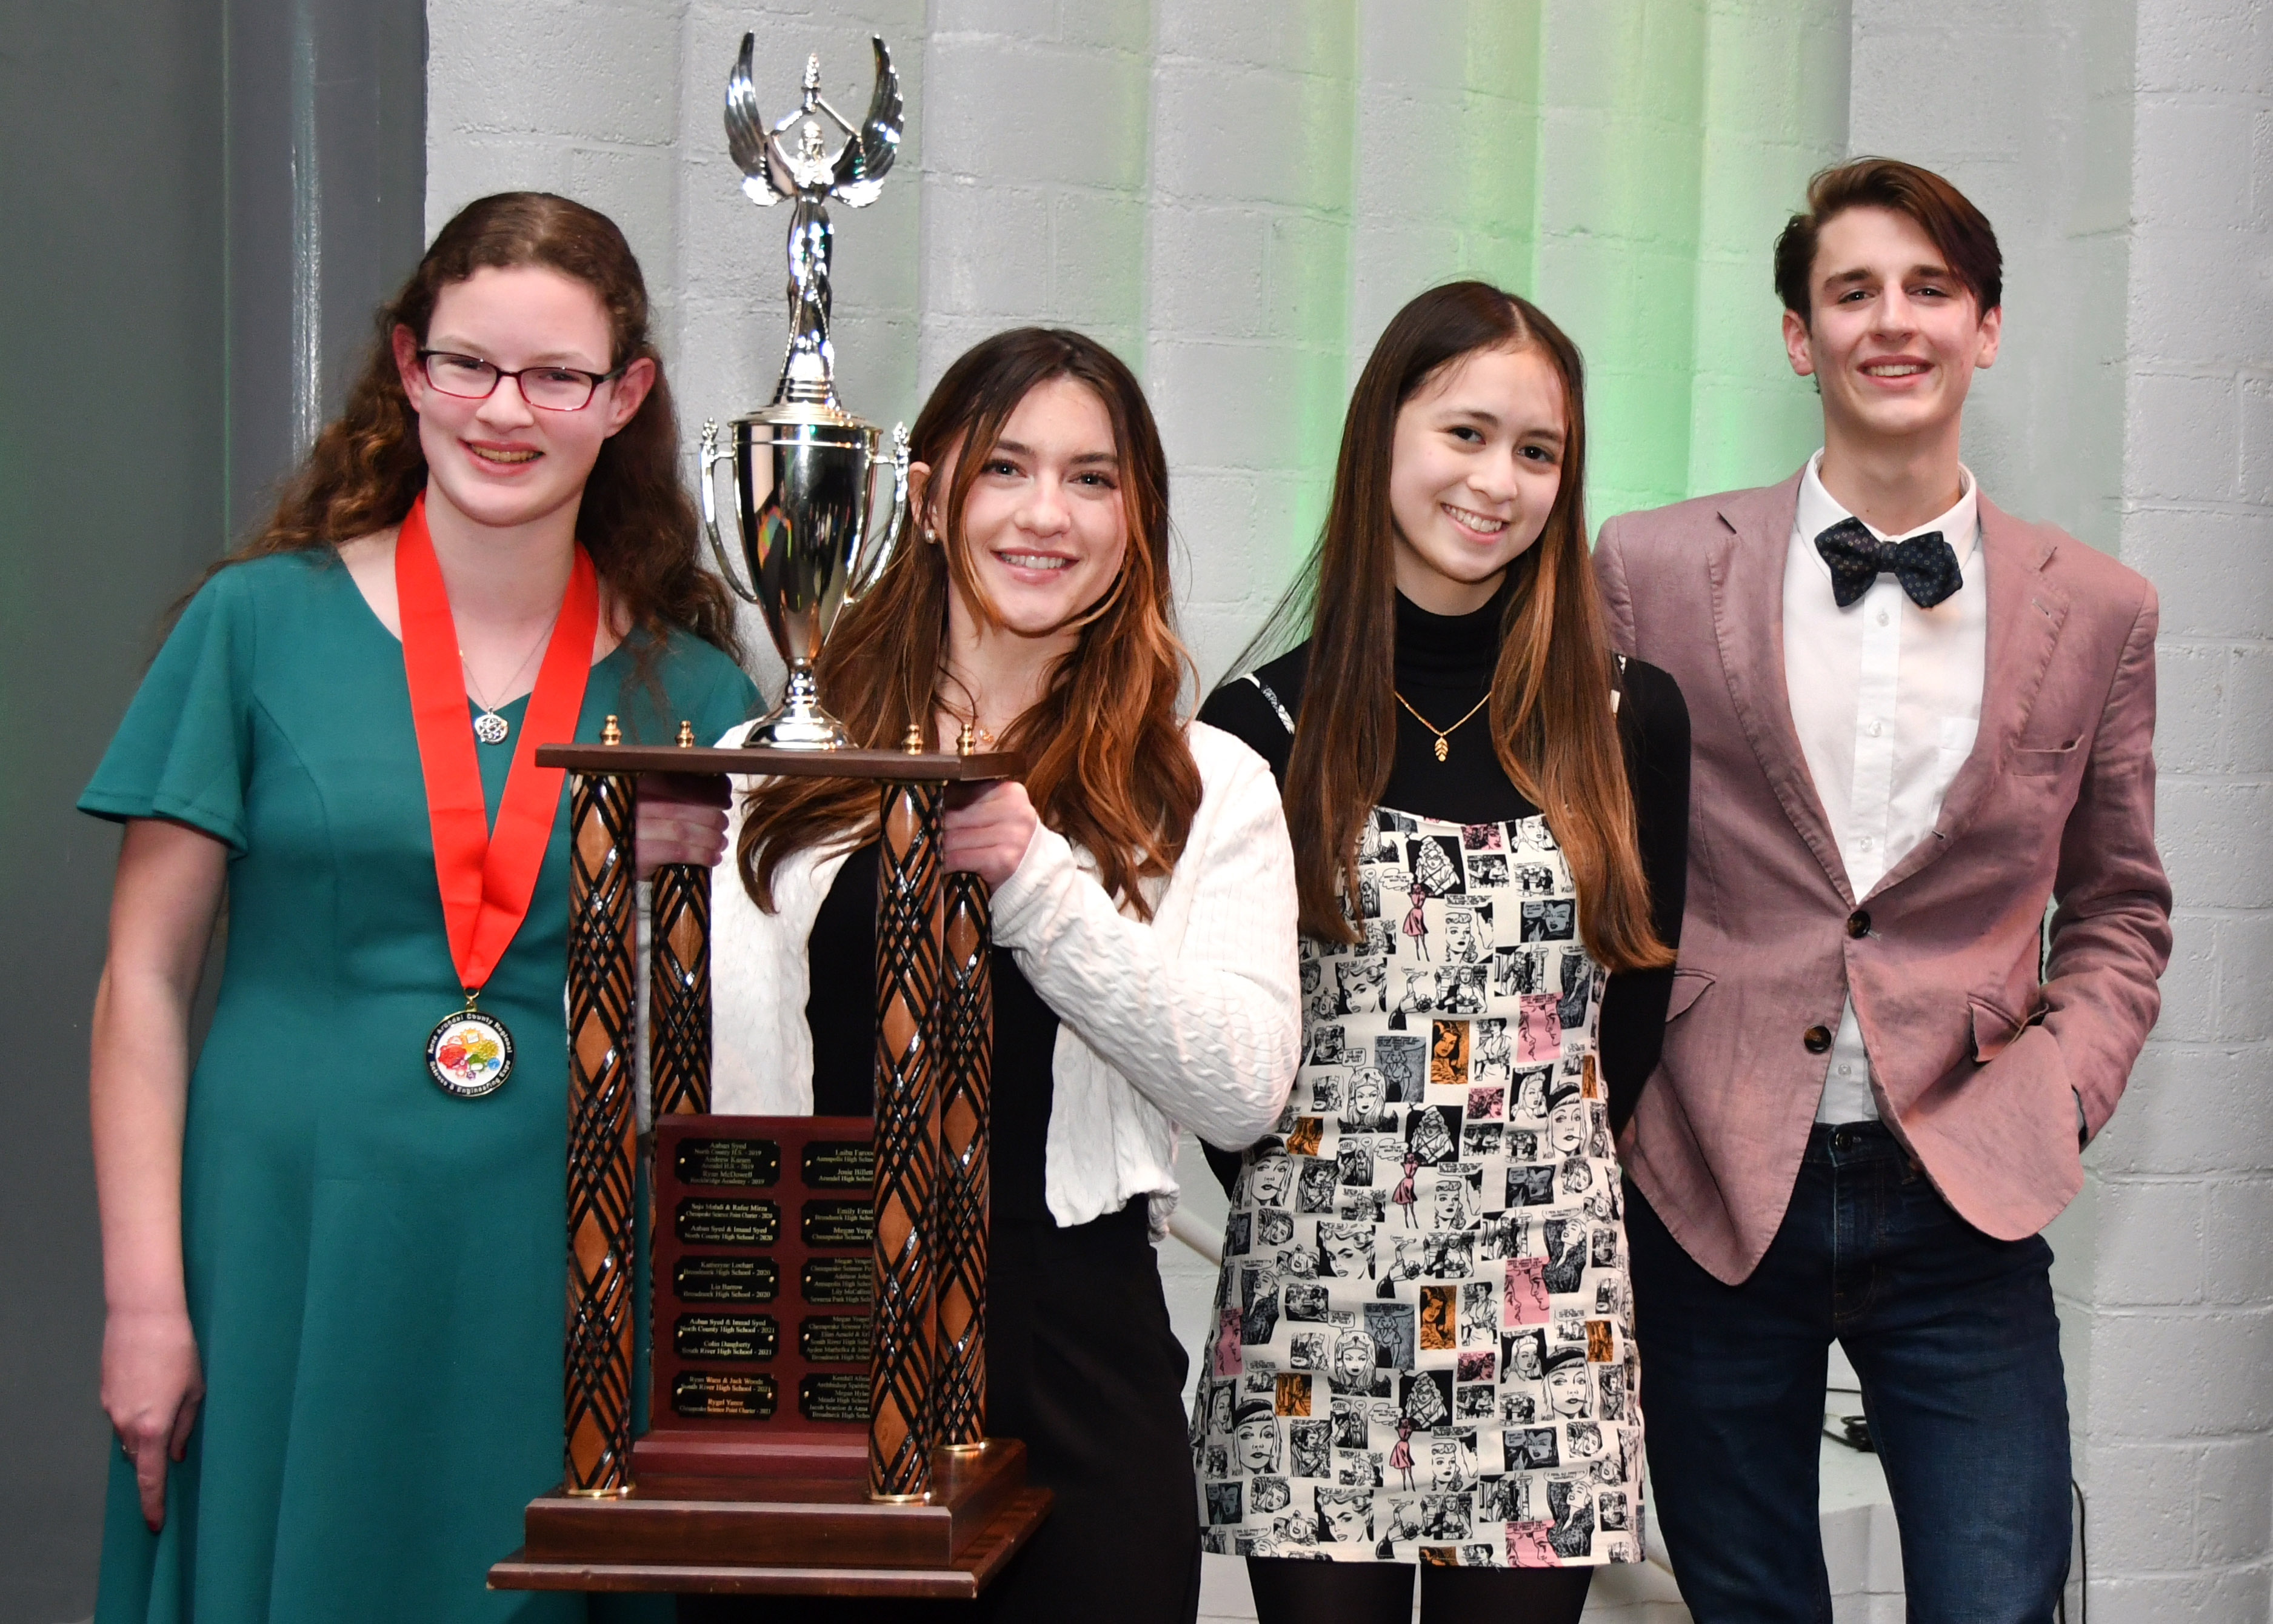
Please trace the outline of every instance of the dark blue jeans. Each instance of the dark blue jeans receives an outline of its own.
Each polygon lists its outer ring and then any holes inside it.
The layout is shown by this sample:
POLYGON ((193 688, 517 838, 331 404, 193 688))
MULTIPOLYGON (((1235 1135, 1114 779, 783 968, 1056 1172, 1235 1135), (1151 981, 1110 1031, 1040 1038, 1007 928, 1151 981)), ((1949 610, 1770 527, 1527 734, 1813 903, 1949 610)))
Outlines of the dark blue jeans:
POLYGON ((1819 1525, 1819 1455, 1829 1342, 1838 1338, 1854 1365, 1900 1527, 1909 1619, 1915 1624, 2041 1624, 2050 1620, 2067 1573, 2070 1539, 2068 1423, 2046 1243, 1994 1241, 1958 1218, 1880 1124, 1814 1128, 1784 1222, 1757 1270, 1740 1286, 1723 1285, 1689 1258, 1630 1182, 1627 1214, 1652 1494, 1671 1565, 1697 1624, 1829 1624, 1833 1612, 1819 1525))

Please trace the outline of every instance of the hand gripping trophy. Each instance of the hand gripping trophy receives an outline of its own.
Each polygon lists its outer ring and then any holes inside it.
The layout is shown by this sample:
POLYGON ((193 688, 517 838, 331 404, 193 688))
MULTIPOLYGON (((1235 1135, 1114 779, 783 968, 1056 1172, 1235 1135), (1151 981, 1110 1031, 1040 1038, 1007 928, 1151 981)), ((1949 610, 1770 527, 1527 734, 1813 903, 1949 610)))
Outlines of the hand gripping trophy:
POLYGON ((820 703, 813 667, 842 605, 876 578, 899 540, 907 492, 908 452, 904 430, 895 428, 889 511, 878 514, 877 487, 885 468, 880 429, 844 411, 836 396, 830 336, 831 198, 858 209, 876 199, 897 153, 905 111, 885 42, 873 36, 877 75, 866 117, 856 126, 821 96, 818 57, 808 57, 799 109, 769 126, 762 120, 752 77, 754 35, 746 34, 726 91, 724 121, 731 154, 744 175, 743 191, 761 207, 792 200, 787 249, 791 337, 773 402, 724 426, 706 423, 701 447, 701 499, 706 528, 723 575, 736 592, 759 606, 789 673, 782 703, 752 729, 747 743, 797 749, 836 749, 851 742, 820 703), (715 470, 723 462, 732 466, 734 519, 750 584, 745 588, 727 556, 717 519, 715 470), (832 155, 824 118, 845 140, 832 155))

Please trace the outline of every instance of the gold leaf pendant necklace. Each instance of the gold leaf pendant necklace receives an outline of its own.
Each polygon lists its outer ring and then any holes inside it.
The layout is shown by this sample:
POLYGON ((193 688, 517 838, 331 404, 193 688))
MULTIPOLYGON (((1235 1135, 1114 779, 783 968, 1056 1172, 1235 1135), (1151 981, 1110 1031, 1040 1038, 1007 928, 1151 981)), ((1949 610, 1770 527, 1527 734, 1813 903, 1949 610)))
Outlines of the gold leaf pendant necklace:
POLYGON ((1431 723, 1405 699, 1401 693, 1392 689, 1399 703, 1429 732, 1435 735, 1434 754, 1440 763, 1447 761, 1449 751, 1448 736, 1483 710, 1489 701, 1489 692, 1459 719, 1446 727, 1441 728, 1431 723))

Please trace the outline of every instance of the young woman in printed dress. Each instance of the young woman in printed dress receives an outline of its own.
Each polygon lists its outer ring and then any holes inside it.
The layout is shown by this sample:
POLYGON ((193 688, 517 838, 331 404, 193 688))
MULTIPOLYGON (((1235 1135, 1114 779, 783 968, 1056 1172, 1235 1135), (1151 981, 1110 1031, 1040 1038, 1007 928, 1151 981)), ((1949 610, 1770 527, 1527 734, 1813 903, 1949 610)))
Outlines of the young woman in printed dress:
POLYGON ((1217 1162, 1234 1193, 1214 1339, 1193 1423, 1208 1550, 1246 1556, 1263 1624, 1369 1624, 1407 1618, 1418 1565, 1424 1618, 1575 1620, 1594 1564, 1637 1560, 1642 1447, 1615 1135, 1656 1059, 1684 894, 1689 733, 1681 694, 1661 671, 1611 654, 1587 565, 1580 358, 1569 341, 1532 305, 1469 282, 1422 295, 1390 323, 1355 387, 1316 568, 1279 615, 1308 618, 1307 643, 1216 692, 1201 715, 1255 747, 1280 778, 1294 839, 1305 960, 1324 962, 1321 987, 1387 980, 1386 996, 1309 1016, 1303 1068, 1271 1146, 1305 1141, 1336 1170, 1331 1197, 1303 1199, 1303 1166, 1264 1186, 1236 1160, 1217 1162), (1328 1440, 1325 1474, 1308 1481, 1242 1468, 1219 1418, 1264 1408, 1310 1462, 1328 1440), (1324 1293, 1286 1291, 1317 1252, 1324 1293), (1375 1349, 1370 1380, 1347 1350, 1362 1337, 1375 1349))
MULTIPOLYGON (((915 423, 911 543, 837 627, 819 663, 820 689, 856 739, 896 746, 912 723, 949 750, 964 727, 1028 759, 1026 778, 949 801, 942 858, 991 885, 995 947, 986 1431, 1026 1444, 1031 1477, 1056 1495, 1051 1515, 976 1603, 861 1606, 839 1599, 685 1600, 686 1619, 971 1618, 1169 1624, 1195 1615, 1200 1566, 1181 1397, 1188 1364, 1169 1324, 1152 1247, 1174 1197, 1177 1124, 1219 1146, 1247 1146, 1279 1117, 1298 1063, 1301 1016, 1293 861, 1277 788, 1265 763, 1238 740, 1177 714, 1186 661, 1172 627, 1165 455, 1139 385, 1111 352, 1076 333, 1026 328, 986 339, 948 369, 915 423)), ((877 793, 873 782, 780 778, 755 785, 733 814, 740 880, 714 888, 714 1103, 722 1111, 868 1115, 873 1109, 877 793)))
MULTIPOLYGON (((156 657, 79 806, 124 825, 93 1031, 91 1099, 107 1304, 101 1397, 121 1446, 110 1462, 97 1615, 104 1623, 296 1620, 550 1624, 622 1614, 622 1600, 489 1591, 487 1568, 521 1541, 522 1507, 559 1481, 566 1057, 563 1004, 569 831, 563 774, 525 759, 535 739, 596 741, 611 713, 629 740, 667 741, 684 718, 712 737, 751 710, 724 590, 698 566, 696 516, 679 477, 679 439, 637 263, 613 222, 566 198, 514 192, 473 201, 446 225, 392 304, 341 417, 323 429, 266 526, 207 575, 156 657), (527 908, 489 963, 459 959, 460 909, 437 867, 445 800, 488 814, 527 908), (514 1041, 510 1073, 491 1065, 463 1094, 466 1049, 429 1040, 473 989, 514 1041), (217 1005, 200 1050, 191 1047, 192 1001, 224 900, 229 927, 217 1005)), ((724 815, 641 801, 640 864, 719 860, 724 815)), ((514 893, 511 874, 471 853, 475 896, 514 893)))

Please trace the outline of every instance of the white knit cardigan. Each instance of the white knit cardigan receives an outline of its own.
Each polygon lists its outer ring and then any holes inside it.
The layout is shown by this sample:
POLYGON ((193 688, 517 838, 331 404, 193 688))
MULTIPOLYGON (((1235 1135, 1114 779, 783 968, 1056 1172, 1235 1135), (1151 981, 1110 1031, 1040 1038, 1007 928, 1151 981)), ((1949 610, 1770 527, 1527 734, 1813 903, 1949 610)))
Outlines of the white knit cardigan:
MULTIPOLYGON (((1300 1017, 1295 891, 1291 849, 1276 785, 1264 762, 1231 735, 1194 721, 1186 729, 1204 791, 1182 858, 1167 879, 1145 883, 1153 912, 1149 923, 1113 905, 1087 853, 1046 827, 1039 828, 1014 874, 992 897, 994 936, 1060 1021, 1053 1058, 1054 1095, 1046 1149, 1046 1204, 1060 1226, 1079 1225, 1147 1196, 1154 1237, 1163 1234, 1178 1191, 1174 1168, 1179 1124, 1220 1147, 1242 1148, 1269 1130, 1282 1113, 1299 1064, 1300 1017)), ((714 1110, 731 1114, 811 1115, 814 1046, 804 1012, 809 989, 807 938, 845 856, 796 853, 775 871, 773 914, 759 910, 738 879, 731 855, 742 817, 737 793, 726 861, 713 885, 714 1110)), ((735 728, 720 742, 739 743, 745 728, 735 728)))

